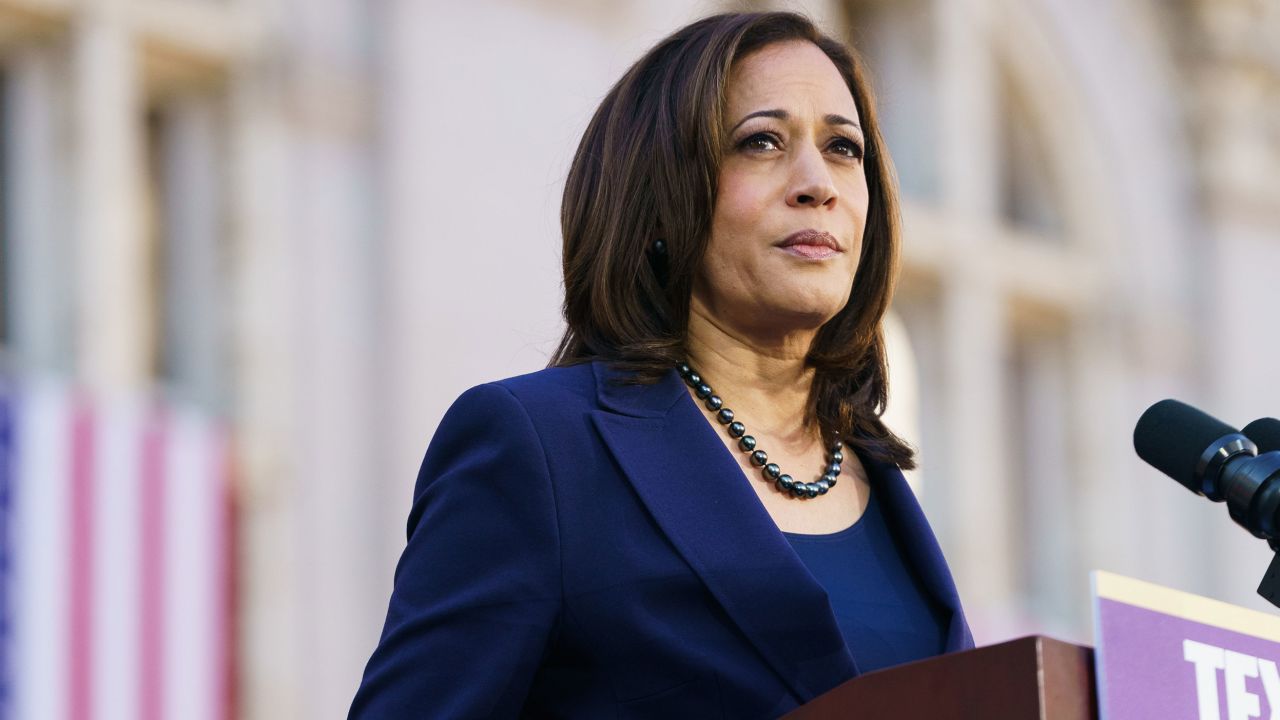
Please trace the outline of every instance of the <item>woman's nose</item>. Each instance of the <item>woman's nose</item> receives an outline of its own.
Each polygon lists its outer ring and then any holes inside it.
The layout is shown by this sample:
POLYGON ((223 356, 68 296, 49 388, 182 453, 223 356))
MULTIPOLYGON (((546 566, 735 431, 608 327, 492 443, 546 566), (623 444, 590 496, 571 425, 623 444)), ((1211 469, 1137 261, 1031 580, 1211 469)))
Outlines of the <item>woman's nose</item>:
POLYGON ((791 186, 788 191, 787 201, 789 205, 798 207, 807 206, 819 207, 832 206, 837 202, 838 194, 832 176, 820 152, 815 148, 803 150, 794 161, 791 186))

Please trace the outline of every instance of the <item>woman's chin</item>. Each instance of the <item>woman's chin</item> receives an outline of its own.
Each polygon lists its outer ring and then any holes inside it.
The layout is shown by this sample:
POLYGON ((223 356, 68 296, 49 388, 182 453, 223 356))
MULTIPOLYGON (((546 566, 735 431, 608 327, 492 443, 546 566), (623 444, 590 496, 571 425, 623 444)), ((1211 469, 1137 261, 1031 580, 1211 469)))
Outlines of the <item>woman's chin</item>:
POLYGON ((814 301, 805 303, 787 302, 767 305, 759 309, 757 317, 768 320, 767 324, 782 331, 817 330, 834 317, 843 306, 845 302, 825 301, 814 301))
POLYGON ((764 304, 780 317, 807 318, 821 325, 838 313, 849 301, 849 289, 847 285, 827 288, 816 287, 811 283, 799 283, 795 288, 778 287, 779 293, 770 293, 771 297, 765 299, 764 304))

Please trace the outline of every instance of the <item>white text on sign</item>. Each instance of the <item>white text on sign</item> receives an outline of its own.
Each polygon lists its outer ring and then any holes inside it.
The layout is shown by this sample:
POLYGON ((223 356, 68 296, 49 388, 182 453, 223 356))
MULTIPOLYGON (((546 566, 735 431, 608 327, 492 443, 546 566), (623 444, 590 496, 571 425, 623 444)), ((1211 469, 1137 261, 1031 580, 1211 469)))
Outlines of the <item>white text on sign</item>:
POLYGON ((1184 659, 1194 665, 1200 720, 1221 720, 1219 697, 1219 676, 1223 676, 1228 720, 1248 720, 1262 717, 1261 697, 1247 687, 1249 679, 1258 679, 1270 710, 1269 720, 1280 720, 1280 674, 1276 662, 1191 640, 1183 640, 1184 659))

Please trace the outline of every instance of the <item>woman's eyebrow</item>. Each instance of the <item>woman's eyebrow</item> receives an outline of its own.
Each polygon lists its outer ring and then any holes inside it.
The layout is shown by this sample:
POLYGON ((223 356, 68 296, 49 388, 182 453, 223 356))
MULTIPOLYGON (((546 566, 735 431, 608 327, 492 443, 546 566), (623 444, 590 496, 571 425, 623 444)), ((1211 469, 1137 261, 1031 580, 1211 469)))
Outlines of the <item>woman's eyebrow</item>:
POLYGON ((852 127, 861 133, 862 129, 858 123, 841 115, 835 114, 829 114, 824 117, 827 124, 834 125, 847 125, 852 127))
POLYGON ((733 126, 730 131, 731 133, 748 120, 757 117, 770 117, 782 120, 788 119, 789 115, 785 110, 779 109, 768 109, 753 112, 746 115, 733 126))
MULTIPOLYGON (((787 120, 791 117, 787 111, 780 109, 767 109, 751 112, 742 118, 731 128, 730 133, 734 131, 749 119, 757 117, 769 117, 781 120, 787 120)), ((858 123, 844 116, 837 114, 828 114, 824 116, 825 122, 830 125, 848 125, 856 129, 860 132, 863 131, 858 123)))

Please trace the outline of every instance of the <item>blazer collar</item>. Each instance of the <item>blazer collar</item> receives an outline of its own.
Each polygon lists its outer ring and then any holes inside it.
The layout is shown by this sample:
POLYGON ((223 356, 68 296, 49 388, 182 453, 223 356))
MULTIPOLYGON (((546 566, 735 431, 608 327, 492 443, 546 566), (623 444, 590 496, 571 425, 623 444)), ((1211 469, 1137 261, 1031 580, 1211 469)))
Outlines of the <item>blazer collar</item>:
POLYGON ((598 402, 602 408, 624 415, 643 418, 663 418, 680 398, 687 395, 684 383, 674 369, 669 370, 656 385, 627 384, 628 374, 613 368, 604 361, 598 360, 591 363, 595 378, 598 402))
POLYGON ((592 413, 596 426, 640 498, 668 538, 727 613, 802 703, 856 674, 856 668, 832 612, 826 593, 805 567, 743 478, 741 469, 714 432, 673 368, 656 386, 617 386, 617 373, 598 361, 595 365, 600 405, 611 410, 592 413), (702 501, 689 502, 696 494, 702 501))
POLYGON ((899 544, 909 565, 919 576, 925 587, 948 612, 950 617, 944 651, 949 653, 972 648, 974 643, 964 615, 957 591, 940 547, 914 494, 896 465, 864 460, 865 468, 873 486, 873 492, 881 492, 881 507, 896 538, 910 539, 899 544))
MULTIPOLYGON (((802 703, 858 673, 832 612, 826 592, 812 576, 743 478, 740 468, 686 389, 674 367, 655 385, 628 385, 618 382, 625 375, 597 360, 593 366, 601 411, 593 412, 593 421, 636 492, 674 546, 728 614, 802 703), (695 493, 711 501, 688 502, 695 493)), ((902 542, 906 557, 933 596, 951 612, 946 652, 973 647, 950 573, 920 507, 896 465, 866 463, 874 491, 884 492, 882 506, 902 542)))

